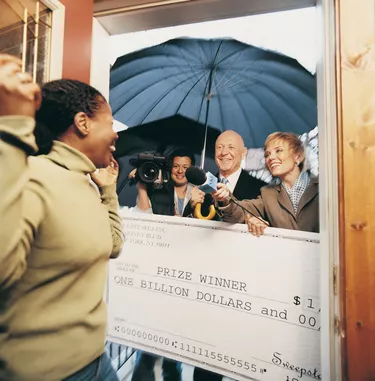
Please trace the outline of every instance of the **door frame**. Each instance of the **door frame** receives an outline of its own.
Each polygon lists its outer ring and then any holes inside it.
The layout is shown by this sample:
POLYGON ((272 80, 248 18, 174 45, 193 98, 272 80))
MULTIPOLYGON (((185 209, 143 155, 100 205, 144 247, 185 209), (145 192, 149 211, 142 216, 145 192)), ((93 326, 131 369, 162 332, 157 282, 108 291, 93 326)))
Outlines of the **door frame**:
MULTIPOLYGON (((338 133, 336 88, 336 56, 337 50, 336 27, 336 12, 334 0, 317 0, 316 8, 317 14, 317 27, 316 27, 318 46, 316 79, 317 79, 318 117, 319 139, 320 219, 320 290, 321 312, 321 373, 325 381, 341 381, 342 369, 342 332, 340 326, 342 306, 340 301, 339 282, 340 255, 339 250, 339 223, 338 162, 338 133)), ((109 85, 109 80, 98 89, 104 92, 108 91, 109 85)), ((93 55, 92 65, 96 64, 97 55, 93 55)), ((95 45, 95 32, 93 37, 95 45)), ((109 48, 103 47, 104 51, 109 48)))
POLYGON ((47 6, 52 12, 52 26, 50 44, 50 59, 49 76, 49 80, 62 79, 63 61, 64 35, 65 17, 65 7, 60 1, 56 0, 40 0, 43 4, 47 6))

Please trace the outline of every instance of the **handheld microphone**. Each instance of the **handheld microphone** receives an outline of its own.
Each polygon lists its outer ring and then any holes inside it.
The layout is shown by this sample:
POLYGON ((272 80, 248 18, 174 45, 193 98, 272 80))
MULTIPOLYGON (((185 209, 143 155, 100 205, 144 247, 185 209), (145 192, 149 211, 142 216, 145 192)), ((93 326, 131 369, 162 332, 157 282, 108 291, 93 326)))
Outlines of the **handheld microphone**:
MULTIPOLYGON (((218 181, 216 177, 209 172, 206 174, 203 170, 198 167, 190 167, 186 170, 185 175, 189 182, 194 185, 197 185, 200 190, 207 194, 216 191, 216 186, 218 181)), ((216 209, 213 203, 209 207, 209 213, 207 216, 203 216, 201 212, 201 203, 197 203, 194 209, 194 217, 201 219, 210 220, 216 215, 216 209)))
POLYGON ((187 180, 192 184, 198 186, 199 189, 205 193, 210 193, 216 191, 216 187, 218 182, 218 180, 214 175, 209 172, 205 173, 201 168, 192 166, 187 169, 185 173, 187 180))
MULTIPOLYGON (((196 167, 192 166, 187 169, 185 173, 186 178, 190 183, 199 187, 199 189, 206 193, 210 193, 216 191, 216 187, 218 182, 217 178, 209 172, 205 173, 203 169, 196 167)), ((246 212, 259 220, 264 223, 264 221, 242 205, 232 194, 227 198, 237 205, 246 212)))

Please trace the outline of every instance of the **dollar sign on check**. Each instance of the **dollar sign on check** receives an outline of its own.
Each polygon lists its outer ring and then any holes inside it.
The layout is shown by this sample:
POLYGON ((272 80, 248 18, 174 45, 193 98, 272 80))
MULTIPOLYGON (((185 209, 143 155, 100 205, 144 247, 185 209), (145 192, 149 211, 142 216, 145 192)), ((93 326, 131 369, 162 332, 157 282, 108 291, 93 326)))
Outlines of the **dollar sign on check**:
POLYGON ((301 298, 299 296, 295 296, 294 299, 294 303, 296 306, 301 304, 301 300, 300 302, 301 298))

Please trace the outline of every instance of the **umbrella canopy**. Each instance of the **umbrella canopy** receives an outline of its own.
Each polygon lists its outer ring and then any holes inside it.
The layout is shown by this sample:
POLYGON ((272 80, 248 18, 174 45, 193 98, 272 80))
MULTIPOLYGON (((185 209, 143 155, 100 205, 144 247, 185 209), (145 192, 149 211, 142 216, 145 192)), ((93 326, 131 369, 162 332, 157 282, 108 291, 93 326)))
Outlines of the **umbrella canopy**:
MULTIPOLYGON (((176 148, 183 148, 188 150, 193 154, 201 154, 203 147, 205 129, 203 125, 190 119, 179 115, 176 115, 171 117, 144 124, 118 133, 119 138, 116 144, 116 151, 115 156, 118 158, 127 155, 137 154, 145 151, 163 154, 169 153, 176 148)), ((207 156, 214 158, 214 149, 215 141, 221 132, 208 126, 207 131, 207 156)))
MULTIPOLYGON (((317 123, 316 84, 314 76, 300 65, 296 60, 278 53, 261 49, 232 39, 216 39, 210 40, 179 38, 123 56, 117 60, 111 71, 110 94, 110 102, 115 118, 131 128, 137 126, 173 116, 177 114, 191 119, 203 125, 208 125, 220 131, 235 130, 242 136, 247 147, 262 147, 267 136, 274 131, 287 131, 301 134, 314 128, 317 123)), ((176 125, 176 135, 179 136, 178 125, 176 125)))

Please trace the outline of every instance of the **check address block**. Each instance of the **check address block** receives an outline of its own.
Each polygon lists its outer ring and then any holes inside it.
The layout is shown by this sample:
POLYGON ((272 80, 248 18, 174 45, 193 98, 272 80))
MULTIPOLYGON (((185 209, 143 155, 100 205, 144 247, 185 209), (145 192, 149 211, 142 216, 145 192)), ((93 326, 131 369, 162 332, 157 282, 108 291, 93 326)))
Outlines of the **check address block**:
POLYGON ((183 218, 148 215, 127 212, 123 214, 126 240, 121 257, 110 262, 108 273, 107 297, 109 317, 107 335, 110 340, 207 369, 238 380, 287 381, 322 379, 320 369, 319 238, 319 234, 268 228, 264 236, 257 238, 249 234, 245 225, 232 225, 224 223, 183 218))

